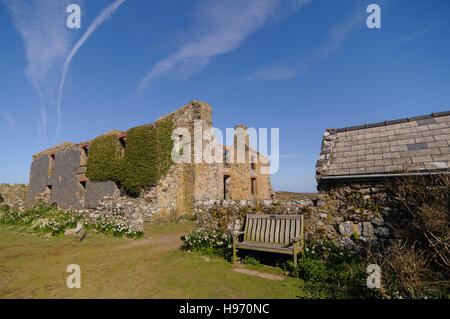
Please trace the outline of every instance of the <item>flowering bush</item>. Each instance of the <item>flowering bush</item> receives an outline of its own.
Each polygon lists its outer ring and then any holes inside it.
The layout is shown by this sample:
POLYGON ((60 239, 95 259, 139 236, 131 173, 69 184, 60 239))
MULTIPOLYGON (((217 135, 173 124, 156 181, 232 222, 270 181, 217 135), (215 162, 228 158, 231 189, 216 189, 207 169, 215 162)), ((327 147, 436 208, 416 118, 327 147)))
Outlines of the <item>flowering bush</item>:
POLYGON ((186 236, 183 244, 182 249, 189 251, 212 255, 217 255, 229 259, 231 258, 232 250, 232 238, 231 234, 225 231, 216 229, 197 229, 192 231, 186 236))
POLYGON ((73 212, 61 210, 54 206, 40 202, 33 207, 24 211, 16 210, 9 210, 4 213, 0 219, 0 224, 5 225, 17 225, 30 227, 37 232, 49 233, 50 232, 54 235, 61 235, 67 229, 75 228, 77 224, 82 218, 82 216, 73 212))
POLYGON ((132 238, 139 238, 143 236, 143 232, 135 231, 124 221, 119 221, 104 219, 100 219, 93 222, 89 222, 83 218, 83 215, 69 210, 63 210, 51 205, 41 202, 31 208, 23 211, 15 210, 5 210, 0 218, 0 225, 10 226, 15 225, 30 227, 36 232, 41 233, 51 233, 55 236, 62 235, 68 229, 72 229, 76 227, 78 222, 82 222, 85 229, 95 228, 99 231, 106 234, 111 234, 118 237, 126 236, 132 238))
POLYGON ((142 231, 136 231, 132 228, 130 226, 127 222, 119 220, 108 219, 104 218, 100 218, 91 223, 85 222, 84 225, 85 228, 94 228, 103 233, 113 235, 117 237, 121 237, 125 236, 131 238, 140 238, 144 235, 142 231))

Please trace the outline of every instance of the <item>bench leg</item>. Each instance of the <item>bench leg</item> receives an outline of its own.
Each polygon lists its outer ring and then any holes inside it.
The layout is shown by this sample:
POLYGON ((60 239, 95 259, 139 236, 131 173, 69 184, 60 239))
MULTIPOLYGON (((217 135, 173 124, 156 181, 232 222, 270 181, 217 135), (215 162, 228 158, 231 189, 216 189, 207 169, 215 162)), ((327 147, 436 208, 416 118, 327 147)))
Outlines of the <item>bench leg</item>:
POLYGON ((297 268, 298 263, 297 258, 297 253, 294 252, 293 257, 294 264, 294 268, 297 268))
POLYGON ((236 248, 235 241, 233 239, 233 263, 234 265, 237 261, 237 259, 236 248))

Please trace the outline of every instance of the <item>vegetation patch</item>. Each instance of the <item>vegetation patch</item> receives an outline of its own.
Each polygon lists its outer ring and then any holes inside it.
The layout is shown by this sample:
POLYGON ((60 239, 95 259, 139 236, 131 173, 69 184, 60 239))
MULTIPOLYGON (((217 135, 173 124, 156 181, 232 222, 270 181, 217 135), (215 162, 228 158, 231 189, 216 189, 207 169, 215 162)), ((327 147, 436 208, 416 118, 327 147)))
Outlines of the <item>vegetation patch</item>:
POLYGON ((95 182, 113 181, 127 194, 134 197, 138 197, 141 191, 156 186, 160 178, 168 172, 172 164, 171 153, 173 146, 173 142, 171 136, 173 129, 173 124, 171 119, 168 119, 159 121, 152 125, 146 125, 128 129, 124 156, 122 156, 122 147, 116 135, 111 135, 101 136, 94 139, 90 146, 86 173, 88 178, 95 182))
POLYGON ((375 250, 369 251, 368 259, 370 263, 375 263, 380 266, 384 279, 381 283, 381 291, 384 298, 443 298, 448 299, 450 295, 450 235, 449 231, 450 223, 450 178, 448 174, 417 177, 406 177, 393 180, 389 188, 395 204, 399 207, 402 214, 398 214, 398 218, 406 222, 398 224, 395 230, 402 235, 403 240, 397 240, 391 245, 382 246, 375 250))
POLYGON ((89 148, 89 153, 86 170, 86 174, 91 181, 96 182, 113 181, 119 184, 122 182, 121 171, 121 145, 116 135, 105 135, 97 137, 93 140, 89 148))
POLYGON ((54 236, 61 236, 66 230, 75 228, 79 222, 83 224, 84 228, 89 229, 96 229, 100 232, 113 235, 119 237, 139 238, 143 236, 143 232, 133 230, 126 222, 114 220, 99 219, 95 221, 91 221, 83 217, 83 215, 69 210, 63 210, 43 202, 39 202, 33 207, 23 211, 0 207, 3 211, 0 215, 0 225, 5 226, 23 226, 31 229, 35 232, 45 234, 50 233, 54 236))
POLYGON ((306 287, 310 293, 312 298, 369 298, 380 297, 379 291, 372 289, 368 289, 366 281, 368 276, 366 272, 368 263, 361 257, 350 251, 336 245, 330 241, 322 240, 306 240, 305 245, 304 256, 298 260, 298 265, 295 269, 291 260, 281 265, 295 277, 304 279, 306 287))

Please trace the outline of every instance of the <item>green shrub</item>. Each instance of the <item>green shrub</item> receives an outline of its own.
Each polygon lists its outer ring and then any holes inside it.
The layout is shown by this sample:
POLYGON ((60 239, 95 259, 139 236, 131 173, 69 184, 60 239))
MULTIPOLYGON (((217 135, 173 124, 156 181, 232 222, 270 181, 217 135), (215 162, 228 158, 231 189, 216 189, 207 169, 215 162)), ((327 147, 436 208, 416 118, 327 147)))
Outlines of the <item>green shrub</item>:
POLYGON ((305 242, 305 249, 303 258, 299 258, 298 265, 295 269, 291 260, 283 268, 289 270, 292 276, 302 278, 305 282, 307 288, 313 298, 360 298, 379 297, 379 292, 368 288, 366 282, 368 276, 366 272, 367 264, 362 258, 343 248, 335 245, 329 241, 319 240, 317 241, 309 240, 305 242))
POLYGON ((9 205, 5 204, 1 204, 0 207, 0 212, 8 212, 10 209, 9 205))
POLYGON ((228 232, 216 229, 196 229, 185 236, 185 239, 182 248, 183 250, 222 257, 228 260, 232 259, 231 258, 232 252, 232 237, 228 232))
POLYGON ((244 256, 246 257, 242 258, 242 263, 245 264, 256 265, 260 265, 260 261, 256 258, 249 256, 244 256))

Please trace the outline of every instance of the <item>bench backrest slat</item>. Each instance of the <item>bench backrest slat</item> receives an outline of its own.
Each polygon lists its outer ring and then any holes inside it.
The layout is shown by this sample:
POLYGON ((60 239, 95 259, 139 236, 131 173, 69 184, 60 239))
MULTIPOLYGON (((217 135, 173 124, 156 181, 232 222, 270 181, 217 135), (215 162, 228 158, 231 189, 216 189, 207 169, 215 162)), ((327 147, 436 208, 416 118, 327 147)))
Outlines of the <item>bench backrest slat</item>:
POLYGON ((294 237, 298 237, 302 235, 301 215, 258 215, 250 214, 246 216, 244 240, 249 241, 289 245, 294 237))

